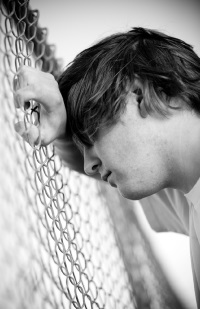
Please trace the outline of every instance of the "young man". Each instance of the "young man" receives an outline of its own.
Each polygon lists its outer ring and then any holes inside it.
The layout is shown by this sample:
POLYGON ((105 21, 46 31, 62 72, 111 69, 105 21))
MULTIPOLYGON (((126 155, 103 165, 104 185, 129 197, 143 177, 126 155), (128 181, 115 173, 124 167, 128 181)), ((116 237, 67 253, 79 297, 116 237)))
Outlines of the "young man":
POLYGON ((130 32, 113 35, 101 41, 95 45, 79 54, 60 77, 57 83, 51 74, 41 72, 29 67, 22 66, 17 73, 18 79, 18 86, 14 94, 16 107, 24 106, 26 102, 32 99, 41 104, 40 117, 40 123, 38 127, 32 125, 27 131, 22 122, 16 124, 16 129, 26 141, 33 145, 37 144, 46 145, 54 141, 58 153, 69 167, 94 177, 100 175, 102 179, 114 187, 126 198, 140 201, 152 227, 158 231, 172 231, 184 233, 190 236, 192 268, 197 302, 200 309, 200 154, 200 59, 189 45, 178 39, 167 36, 158 32, 141 28, 134 28, 130 32))

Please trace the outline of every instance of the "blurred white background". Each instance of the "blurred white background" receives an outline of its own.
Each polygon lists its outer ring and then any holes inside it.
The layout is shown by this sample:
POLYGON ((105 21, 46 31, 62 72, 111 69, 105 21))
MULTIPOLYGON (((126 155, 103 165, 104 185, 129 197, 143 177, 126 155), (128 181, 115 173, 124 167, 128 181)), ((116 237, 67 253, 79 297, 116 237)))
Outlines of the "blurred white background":
MULTIPOLYGON (((75 57, 77 53, 91 45, 98 40, 112 33, 120 31, 128 30, 132 27, 139 26, 157 29, 166 33, 184 40, 194 46, 194 50, 200 55, 200 42, 199 38, 200 20, 200 2, 193 0, 137 0, 59 0, 55 1, 45 0, 30 0, 31 9, 39 9, 40 13, 40 25, 49 28, 48 42, 56 45, 57 50, 56 56, 64 59, 64 66, 71 61, 75 57)), ((174 287, 185 303, 191 309, 197 308, 196 307, 190 261, 189 246, 189 241, 187 237, 170 233, 163 233, 157 234, 150 230, 146 222, 145 225, 156 253, 162 264, 169 279, 174 287)))

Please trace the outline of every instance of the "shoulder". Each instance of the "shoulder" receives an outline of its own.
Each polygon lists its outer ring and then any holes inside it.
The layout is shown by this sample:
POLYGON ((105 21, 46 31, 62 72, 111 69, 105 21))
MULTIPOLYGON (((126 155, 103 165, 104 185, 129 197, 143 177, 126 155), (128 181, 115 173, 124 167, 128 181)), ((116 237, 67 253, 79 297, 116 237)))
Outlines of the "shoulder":
POLYGON ((141 200, 140 201, 145 214, 151 226, 155 231, 160 232, 168 231, 182 233, 188 235, 189 219, 189 206, 188 202, 183 193, 177 190, 168 188, 160 191, 157 193, 141 200))

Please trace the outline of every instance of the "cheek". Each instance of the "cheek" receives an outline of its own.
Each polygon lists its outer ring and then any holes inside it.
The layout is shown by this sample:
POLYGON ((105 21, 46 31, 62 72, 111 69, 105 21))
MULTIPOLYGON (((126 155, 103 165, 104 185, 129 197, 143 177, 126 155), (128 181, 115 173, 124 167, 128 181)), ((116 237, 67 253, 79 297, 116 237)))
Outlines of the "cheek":
POLYGON ((147 189, 147 183, 148 181, 146 177, 145 178, 141 176, 141 172, 139 175, 139 177, 135 172, 134 175, 131 177, 124 177, 124 180, 122 177, 117 183, 117 187, 119 191, 122 196, 128 199, 137 200, 142 198, 148 193, 145 193, 147 189))
POLYGON ((162 169, 158 162, 149 160, 150 161, 142 161, 145 163, 140 164, 136 167, 129 168, 127 172, 121 172, 119 179, 117 176, 117 186, 119 191, 122 196, 128 199, 137 200, 153 194, 157 192, 162 189, 163 189, 164 185, 164 174, 162 173, 162 169))

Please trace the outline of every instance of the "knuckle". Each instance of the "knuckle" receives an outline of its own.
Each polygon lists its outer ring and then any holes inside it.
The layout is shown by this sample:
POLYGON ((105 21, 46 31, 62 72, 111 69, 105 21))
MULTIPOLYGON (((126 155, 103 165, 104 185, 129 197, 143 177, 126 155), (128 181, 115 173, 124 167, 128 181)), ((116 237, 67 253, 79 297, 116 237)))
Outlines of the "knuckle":
POLYGON ((46 73, 49 78, 53 78, 53 75, 50 73, 48 72, 46 73))
POLYGON ((55 79, 53 75, 54 74, 48 73, 50 72, 46 72, 44 73, 47 78, 52 80, 56 80, 55 79))
POLYGON ((30 79, 29 78, 29 77, 34 76, 34 72, 36 69, 26 65, 22 65, 19 69, 17 73, 17 75, 25 79, 26 80, 30 79))
POLYGON ((28 79, 28 75, 29 76, 27 72, 28 72, 27 67, 28 66, 24 66, 20 67, 20 68, 17 73, 18 78, 19 82, 19 84, 21 84, 22 86, 24 80, 24 82, 26 81, 27 83, 28 79))
POLYGON ((23 91, 21 91, 20 89, 16 91, 16 93, 15 91, 13 95, 14 99, 14 103, 16 107, 17 108, 21 107, 23 104, 23 91))
POLYGON ((19 68, 18 73, 18 75, 24 75, 26 71, 27 67, 28 66, 23 65, 19 68))

